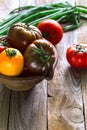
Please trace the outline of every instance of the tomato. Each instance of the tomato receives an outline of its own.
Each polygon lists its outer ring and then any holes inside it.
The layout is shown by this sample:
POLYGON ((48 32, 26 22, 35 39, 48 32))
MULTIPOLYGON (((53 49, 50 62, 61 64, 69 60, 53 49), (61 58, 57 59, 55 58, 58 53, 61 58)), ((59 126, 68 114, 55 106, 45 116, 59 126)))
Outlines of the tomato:
POLYGON ((8 47, 8 42, 7 44, 6 37, 5 39, 4 37, 0 39, 0 53, 8 47))
POLYGON ((63 36, 63 30, 61 24, 60 26, 60 22, 59 24, 56 20, 48 19, 46 19, 40 22, 39 23, 37 26, 42 33, 44 38, 45 38, 50 41, 53 45, 55 45, 59 43, 63 36))
POLYGON ((7 35, 8 41, 8 42, 10 45, 10 46, 15 48, 19 50, 20 50, 23 54, 27 46, 33 42, 33 41, 37 39, 42 38, 42 34, 38 28, 34 26, 30 25, 27 25, 23 23, 17 23, 13 25, 9 28, 7 35))
POLYGON ((25 63, 25 67, 28 68, 30 74, 35 75, 45 75, 52 69, 53 65, 53 64, 55 61, 57 54, 57 52, 53 44, 47 40, 43 38, 44 39, 39 39, 35 40, 32 44, 29 45, 25 51, 24 55, 25 63))
POLYGON ((7 46, 0 45, 0 54, 6 47, 7 46))
POLYGON ((0 55, 0 73, 4 75, 11 76, 17 76, 21 74, 23 70, 24 64, 24 58, 20 51, 16 49, 12 48, 7 48, 1 52, 0 55))
POLYGON ((67 60, 71 66, 75 67, 76 68, 87 68, 87 45, 85 44, 75 44, 71 45, 71 46, 67 48, 66 55, 67 60))

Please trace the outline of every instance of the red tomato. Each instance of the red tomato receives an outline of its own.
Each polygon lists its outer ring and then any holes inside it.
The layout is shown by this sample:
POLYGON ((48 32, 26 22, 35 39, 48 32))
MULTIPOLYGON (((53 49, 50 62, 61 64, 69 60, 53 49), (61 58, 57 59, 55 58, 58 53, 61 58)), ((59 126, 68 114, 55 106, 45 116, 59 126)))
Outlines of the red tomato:
POLYGON ((3 38, 0 38, 0 53, 4 50, 9 46, 7 42, 5 37, 1 37, 3 38))
POLYGON ((68 48, 66 52, 66 56, 67 60, 72 67, 79 68, 87 68, 87 45, 85 44, 74 44, 68 48))
POLYGON ((0 48, 0 54, 4 49, 5 51, 6 46, 1 45, 0 48))
POLYGON ((42 33, 44 38, 48 40, 54 45, 58 44, 62 38, 63 34, 63 30, 61 25, 55 20, 50 19, 46 19, 40 22, 39 23, 37 26, 42 33))

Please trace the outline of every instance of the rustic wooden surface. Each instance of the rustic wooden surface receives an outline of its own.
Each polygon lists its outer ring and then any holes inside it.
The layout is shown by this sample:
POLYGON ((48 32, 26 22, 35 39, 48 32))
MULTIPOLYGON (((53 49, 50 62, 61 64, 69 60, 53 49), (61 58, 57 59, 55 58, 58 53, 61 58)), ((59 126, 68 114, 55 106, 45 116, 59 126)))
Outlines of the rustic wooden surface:
MULTIPOLYGON (((57 45, 58 51, 58 63, 52 80, 48 82, 45 80, 40 83, 33 89, 29 91, 21 92, 13 91, 6 88, 1 83, 0 86, 0 130, 87 130, 87 77, 87 70, 79 70, 79 71, 75 69, 70 67, 66 60, 65 54, 66 52, 67 47, 74 43, 86 43, 87 45, 87 29, 87 25, 86 23, 81 27, 73 31, 64 34, 62 41, 57 45)), ((14 8, 25 5, 41 5, 45 3, 62 2, 67 1, 73 4, 74 5, 76 4, 87 5, 87 0, 40 0, 42 1, 36 0, 31 0, 33 1, 25 0, 0 0, 0 20, 7 16, 8 12, 12 10, 14 8)))
MULTIPOLYGON (((57 44, 59 59, 58 64, 56 68, 55 73, 53 80, 48 83, 48 123, 48 130, 87 130, 87 90, 87 72, 86 70, 82 71, 80 70, 78 71, 70 67, 67 62, 65 56, 67 47, 74 43, 87 43, 87 24, 86 22, 83 26, 78 29, 74 31, 69 32, 64 34, 64 36, 60 44, 58 46, 57 44)), ((86 0, 73 0, 69 3, 74 2, 71 4, 76 4, 87 5, 87 4, 86 0)))

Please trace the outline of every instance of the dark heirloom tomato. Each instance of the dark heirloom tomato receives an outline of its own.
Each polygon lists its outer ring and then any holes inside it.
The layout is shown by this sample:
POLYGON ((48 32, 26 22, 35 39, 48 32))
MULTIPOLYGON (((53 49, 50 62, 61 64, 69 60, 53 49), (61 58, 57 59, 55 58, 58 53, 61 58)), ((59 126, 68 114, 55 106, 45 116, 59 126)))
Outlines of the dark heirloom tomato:
POLYGON ((52 44, 53 43, 51 43, 47 40, 43 38, 44 39, 39 39, 35 40, 32 44, 29 45, 25 51, 24 55, 25 63, 25 67, 27 67, 29 71, 32 75, 46 75, 50 70, 51 72, 51 70, 53 66, 53 62, 54 64, 57 54, 57 52, 55 48, 52 44))
POLYGON ((67 47, 66 56, 67 60, 71 66, 72 66, 76 68, 87 68, 87 45, 85 44, 75 44, 73 45, 68 48, 67 47))
POLYGON ((37 39, 42 38, 42 35, 40 31, 37 27, 31 25, 27 25, 23 23, 19 23, 12 25, 9 29, 7 35, 8 41, 11 47, 13 47, 21 51, 22 52, 24 52, 27 46, 33 42, 33 41, 37 39))

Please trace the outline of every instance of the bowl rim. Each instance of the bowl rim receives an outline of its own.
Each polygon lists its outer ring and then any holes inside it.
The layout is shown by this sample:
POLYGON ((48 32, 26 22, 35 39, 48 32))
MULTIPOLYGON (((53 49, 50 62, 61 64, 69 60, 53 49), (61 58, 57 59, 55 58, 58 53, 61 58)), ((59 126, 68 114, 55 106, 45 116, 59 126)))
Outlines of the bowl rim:
POLYGON ((36 79, 43 78, 46 77, 41 75, 37 76, 31 76, 23 77, 11 76, 6 76, 2 74, 0 74, 0 78, 4 78, 10 80, 29 80, 36 79))

